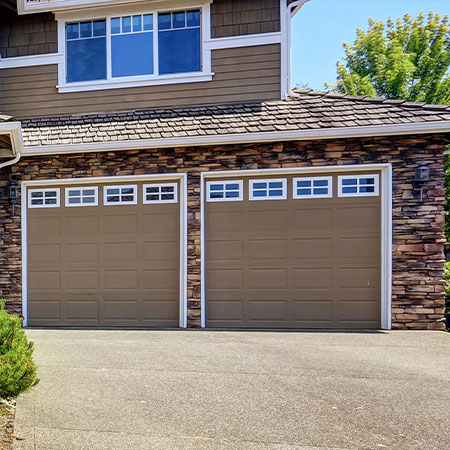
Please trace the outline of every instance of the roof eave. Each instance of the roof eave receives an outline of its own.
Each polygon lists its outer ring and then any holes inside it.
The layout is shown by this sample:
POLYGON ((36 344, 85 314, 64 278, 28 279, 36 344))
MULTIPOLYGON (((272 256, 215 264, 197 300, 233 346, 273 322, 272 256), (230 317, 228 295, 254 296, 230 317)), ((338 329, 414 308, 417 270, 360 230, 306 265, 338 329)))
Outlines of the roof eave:
POLYGON ((9 136, 10 138, 12 149, 12 156, 20 155, 22 152, 23 154, 24 146, 21 123, 16 121, 8 121, 0 123, 0 134, 9 136))
POLYGON ((129 140, 125 141, 112 141, 93 143, 44 145, 24 147, 23 156, 83 153, 110 151, 120 151, 156 148, 227 145, 237 144, 305 140, 341 139, 365 137, 399 136, 423 134, 450 134, 450 121, 436 121, 416 123, 332 128, 249 133, 227 134, 203 136, 189 136, 173 138, 129 140))

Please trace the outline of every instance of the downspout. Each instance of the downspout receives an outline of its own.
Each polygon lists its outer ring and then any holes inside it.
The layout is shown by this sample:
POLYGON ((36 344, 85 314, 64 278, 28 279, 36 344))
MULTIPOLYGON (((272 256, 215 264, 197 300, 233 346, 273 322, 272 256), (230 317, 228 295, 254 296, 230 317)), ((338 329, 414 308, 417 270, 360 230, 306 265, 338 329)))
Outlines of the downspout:
POLYGON ((8 166, 16 164, 20 159, 21 158, 21 154, 22 153, 18 152, 15 158, 5 162, 1 163, 0 164, 0 169, 1 169, 8 166))
POLYGON ((285 49, 286 53, 287 71, 286 75, 287 91, 287 97, 298 97, 299 95, 292 90, 291 81, 291 70, 292 72, 291 63, 291 20, 304 5, 311 0, 296 0, 287 5, 285 13, 286 15, 286 47, 285 49))

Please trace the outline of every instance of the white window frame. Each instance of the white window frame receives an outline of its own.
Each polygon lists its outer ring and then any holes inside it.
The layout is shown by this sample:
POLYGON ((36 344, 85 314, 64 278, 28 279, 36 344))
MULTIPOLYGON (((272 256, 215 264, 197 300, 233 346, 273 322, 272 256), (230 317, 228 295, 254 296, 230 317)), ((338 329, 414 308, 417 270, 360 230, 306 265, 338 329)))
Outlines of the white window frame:
MULTIPOLYGON (((73 187, 65 188, 65 206, 68 207, 79 207, 98 206, 98 186, 88 186, 84 187, 73 187), (83 191, 87 191, 88 190, 94 190, 94 202, 90 203, 83 203, 83 191), (78 204, 73 204, 69 203, 69 194, 70 192, 74 192, 76 191, 80 191, 80 203, 78 204)), ((88 196, 91 197, 93 196, 88 196)))
POLYGON ((211 181, 206 183, 206 198, 207 202, 220 202, 239 201, 243 201, 243 180, 219 180, 217 181, 211 181), (217 185, 220 184, 224 186, 224 190, 219 192, 224 192, 224 198, 211 198, 210 193, 211 195, 211 185, 217 185), (226 189, 226 186, 232 184, 238 184, 238 190, 239 194, 238 197, 225 198, 226 189))
MULTIPOLYGON (((320 176, 318 177, 297 177, 293 178, 293 199, 304 199, 325 198, 333 198, 333 176, 320 176), (297 188, 298 190, 297 183, 299 181, 311 181, 311 188, 303 188, 306 189, 311 189, 311 195, 297 195, 297 188), (325 194, 313 194, 314 187, 313 185, 314 181, 327 181, 328 183, 327 188, 329 193, 325 194)), ((322 187, 315 187, 321 189, 322 187)))
POLYGON ((60 188, 43 188, 41 189, 29 189, 28 192, 28 208, 56 208, 60 207, 60 188), (36 193, 34 192, 42 192, 43 194, 43 199, 44 201, 42 205, 33 205, 32 202, 32 193, 36 193), (56 204, 45 204, 45 193, 47 193, 48 192, 56 192, 56 204))
POLYGON ((103 200, 104 206, 130 205, 136 205, 138 202, 138 192, 137 185, 107 185, 103 187, 103 200), (108 189, 118 189, 120 190, 119 197, 122 197, 122 195, 131 195, 129 194, 122 194, 121 189, 133 189, 133 201, 122 201, 120 198, 118 202, 108 202, 107 197, 116 194, 108 194, 108 189))
POLYGON ((364 197, 379 196, 379 174, 360 174, 358 175, 343 175, 338 177, 338 197, 364 197), (368 186, 366 185, 360 185, 359 179, 372 178, 374 179, 374 192, 359 192, 359 188, 362 186, 368 186), (343 193, 343 187, 352 187, 350 186, 343 186, 342 181, 348 179, 357 179, 357 193, 343 193))
MULTIPOLYGON (((264 179, 253 179, 249 180, 249 200, 287 200, 287 178, 266 178, 264 179), (282 197, 269 197, 269 186, 267 186, 267 197, 254 197, 253 192, 253 185, 257 183, 269 183, 272 182, 282 182, 282 197)), ((273 190, 279 190, 278 188, 273 190)))
POLYGON ((143 204, 153 204, 174 203, 178 202, 178 183, 153 183, 151 184, 143 184, 143 204), (169 200, 165 199, 161 199, 161 195, 164 194, 160 189, 164 187, 174 187, 174 199, 169 200), (155 188, 159 188, 159 191, 156 193, 152 193, 149 195, 158 195, 160 200, 147 200, 147 194, 146 190, 148 187, 155 188))
POLYGON ((58 25, 58 53, 62 55, 58 67, 58 82, 57 89, 61 93, 123 88, 145 86, 211 81, 213 77, 211 66, 211 50, 205 43, 210 40, 210 0, 199 0, 192 3, 181 6, 175 2, 170 7, 171 2, 159 8, 142 9, 142 5, 122 5, 115 7, 107 7, 56 13, 56 17, 58 25), (144 14, 153 14, 153 32, 156 37, 158 33, 157 13, 161 13, 193 10, 200 9, 201 70, 196 72, 158 75, 158 50, 157 39, 153 39, 154 65, 155 74, 112 78, 111 46, 111 18, 144 14), (66 24, 68 23, 106 19, 106 52, 107 76, 105 80, 99 80, 76 82, 66 82, 66 24))

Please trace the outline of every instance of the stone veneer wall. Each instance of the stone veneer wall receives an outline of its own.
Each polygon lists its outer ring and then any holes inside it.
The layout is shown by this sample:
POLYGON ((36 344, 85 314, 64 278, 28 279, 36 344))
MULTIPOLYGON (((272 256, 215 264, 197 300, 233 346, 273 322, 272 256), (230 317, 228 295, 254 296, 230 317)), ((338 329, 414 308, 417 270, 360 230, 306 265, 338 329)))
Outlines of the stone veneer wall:
POLYGON ((25 157, 17 164, 2 171, 0 178, 0 232, 1 240, 0 263, 0 295, 6 298, 8 310, 21 312, 21 255, 20 204, 16 208, 16 214, 11 218, 11 208, 5 197, 5 185, 12 175, 21 180, 149 174, 153 173, 188 172, 188 322, 191 327, 200 327, 200 260, 201 256, 200 235, 200 172, 212 170, 275 168, 376 163, 391 163, 393 167, 393 310, 393 328, 443 329, 444 297, 443 265, 444 223, 443 151, 448 140, 441 136, 418 136, 399 138, 367 138, 331 141, 307 141, 215 147, 156 149, 137 151, 95 153, 55 156, 25 157), (415 168, 423 163, 431 168, 431 178, 424 188, 423 202, 413 190, 412 182, 415 168))

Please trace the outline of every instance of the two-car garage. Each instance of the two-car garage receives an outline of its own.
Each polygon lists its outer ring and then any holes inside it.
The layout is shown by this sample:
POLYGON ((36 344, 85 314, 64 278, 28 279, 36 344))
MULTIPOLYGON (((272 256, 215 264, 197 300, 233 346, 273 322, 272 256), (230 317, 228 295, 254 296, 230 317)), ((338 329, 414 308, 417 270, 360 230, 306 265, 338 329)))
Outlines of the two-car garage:
MULTIPOLYGON (((362 170, 265 172, 265 170, 228 173, 210 172, 202 176, 202 273, 203 277, 202 324, 210 328, 381 328, 382 322, 383 173, 379 167, 362 170)), ((158 176, 71 180, 66 182, 28 182, 22 204, 24 255, 24 308, 29 326, 139 327, 182 327, 187 325, 187 237, 189 233, 186 194, 186 176, 158 176)))

